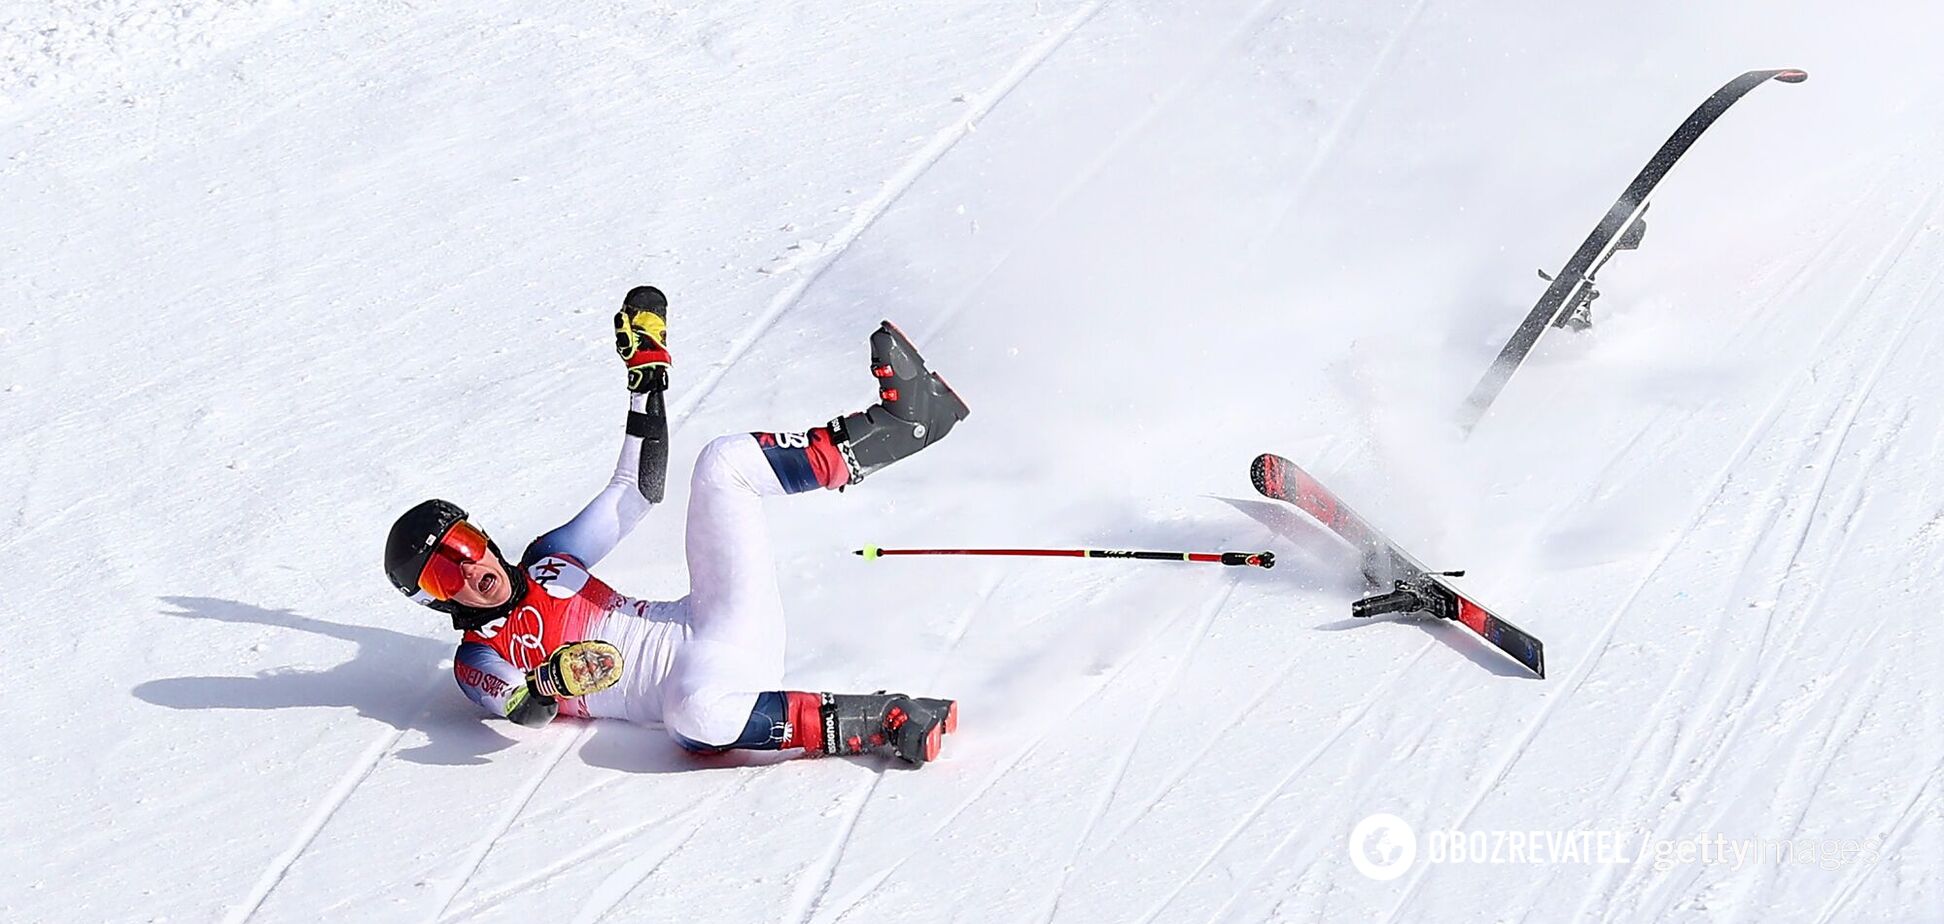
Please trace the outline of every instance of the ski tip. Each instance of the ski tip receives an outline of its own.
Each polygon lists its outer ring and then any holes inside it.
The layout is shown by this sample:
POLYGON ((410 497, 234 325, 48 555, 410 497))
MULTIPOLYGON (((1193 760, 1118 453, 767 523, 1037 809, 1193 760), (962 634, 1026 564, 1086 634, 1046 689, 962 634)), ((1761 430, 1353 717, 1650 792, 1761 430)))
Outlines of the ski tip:
POLYGON ((1801 83, 1807 80, 1809 76, 1806 71, 1795 69, 1785 69, 1777 72, 1772 79, 1787 83, 1801 83))
POLYGON ((1252 485, 1258 492, 1271 497, 1277 496, 1274 484, 1280 480, 1280 457, 1270 453, 1264 453, 1257 456, 1252 462, 1250 468, 1250 477, 1252 485))

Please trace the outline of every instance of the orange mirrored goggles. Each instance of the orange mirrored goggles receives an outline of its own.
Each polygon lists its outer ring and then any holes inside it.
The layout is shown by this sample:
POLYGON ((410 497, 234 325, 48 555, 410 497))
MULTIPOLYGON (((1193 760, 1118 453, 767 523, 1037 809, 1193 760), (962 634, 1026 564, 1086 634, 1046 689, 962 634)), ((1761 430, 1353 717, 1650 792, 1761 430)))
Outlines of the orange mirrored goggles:
POLYGON ((433 549, 419 577, 418 586, 427 594, 439 601, 449 600, 467 585, 461 565, 483 561, 489 553, 488 539, 485 534, 462 519, 453 525, 440 539, 433 549))

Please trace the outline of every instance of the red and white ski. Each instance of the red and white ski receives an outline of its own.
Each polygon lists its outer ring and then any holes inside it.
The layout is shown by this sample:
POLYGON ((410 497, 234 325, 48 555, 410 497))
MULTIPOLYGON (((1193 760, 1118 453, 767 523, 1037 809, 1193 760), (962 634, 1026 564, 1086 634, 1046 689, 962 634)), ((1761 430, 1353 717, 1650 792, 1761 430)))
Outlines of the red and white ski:
POLYGON ((1424 613, 1461 623, 1541 678, 1545 676, 1543 646, 1539 640, 1503 619, 1452 586, 1443 578, 1463 572, 1433 572, 1395 545, 1305 471, 1283 457, 1263 453, 1252 462, 1251 479, 1256 489, 1266 497, 1292 504, 1312 516, 1362 553, 1364 574, 1373 587, 1385 592, 1352 603, 1352 616, 1367 617, 1391 613, 1424 613))

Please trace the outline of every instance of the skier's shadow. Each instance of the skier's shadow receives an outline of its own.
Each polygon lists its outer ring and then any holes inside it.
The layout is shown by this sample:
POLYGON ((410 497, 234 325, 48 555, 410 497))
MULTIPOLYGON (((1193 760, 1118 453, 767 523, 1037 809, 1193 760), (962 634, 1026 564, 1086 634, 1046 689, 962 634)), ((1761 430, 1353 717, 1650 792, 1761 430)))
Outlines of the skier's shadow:
POLYGON ((734 770, 783 762, 796 757, 798 752, 738 750, 715 753, 691 753, 680 748, 661 726, 611 720, 595 720, 592 731, 578 751, 579 758, 589 765, 633 774, 690 773, 712 770, 734 770))
POLYGON ((163 610, 161 615, 303 631, 349 641, 357 646, 352 659, 327 669, 273 668, 248 676, 208 676, 167 678, 143 682, 131 692, 148 703, 175 709, 222 709, 349 708, 401 731, 418 731, 428 739, 424 744, 398 752, 398 757, 418 763, 458 765, 486 764, 485 756, 517 743, 493 730, 474 705, 454 688, 445 696, 435 686, 453 684, 443 664, 451 655, 450 643, 382 628, 344 624, 223 599, 171 595, 161 599, 175 610, 163 610))

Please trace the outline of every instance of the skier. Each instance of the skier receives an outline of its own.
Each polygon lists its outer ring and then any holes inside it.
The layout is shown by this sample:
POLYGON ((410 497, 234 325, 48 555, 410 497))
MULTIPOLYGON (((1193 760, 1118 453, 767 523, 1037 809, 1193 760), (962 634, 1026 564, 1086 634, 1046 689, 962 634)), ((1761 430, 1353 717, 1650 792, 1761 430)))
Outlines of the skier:
POLYGON ((888 320, 871 334, 872 374, 879 380, 879 403, 804 432, 735 434, 716 438, 701 451, 693 470, 685 536, 691 592, 677 601, 646 601, 622 595, 589 573, 654 505, 638 483, 641 471, 664 471, 667 440, 643 438, 666 433, 660 410, 672 360, 666 346, 667 300, 654 286, 631 289, 615 317, 618 350, 627 367, 632 406, 620 460, 610 483, 574 519, 531 542, 515 567, 457 505, 433 498, 410 509, 391 527, 384 563, 392 584, 415 601, 447 614, 463 636, 453 661, 457 683, 479 706, 522 725, 543 726, 559 714, 663 723, 678 745, 691 751, 803 749, 807 755, 887 752, 915 765, 936 758, 944 733, 956 730, 956 702, 891 694, 812 693, 782 690, 785 627, 760 498, 849 485, 943 438, 970 410, 888 320))

